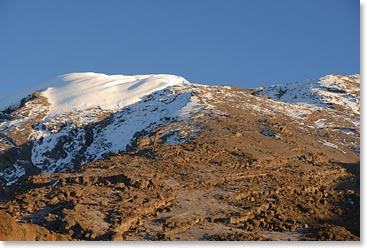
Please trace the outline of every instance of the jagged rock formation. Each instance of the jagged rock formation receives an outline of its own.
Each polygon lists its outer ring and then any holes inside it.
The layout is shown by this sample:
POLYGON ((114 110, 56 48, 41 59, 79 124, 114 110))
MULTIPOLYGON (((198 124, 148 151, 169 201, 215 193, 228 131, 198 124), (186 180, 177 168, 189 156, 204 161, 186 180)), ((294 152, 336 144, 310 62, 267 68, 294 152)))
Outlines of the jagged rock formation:
POLYGON ((181 77, 166 75, 126 76, 109 76, 91 73, 78 73, 64 76, 47 89, 33 94, 3 110, 0 115, 0 176, 2 207, 20 222, 30 222, 45 226, 48 230, 82 240, 359 240, 359 141, 360 133, 359 96, 360 76, 329 75, 319 80, 244 90, 232 87, 215 87, 189 83, 181 77))

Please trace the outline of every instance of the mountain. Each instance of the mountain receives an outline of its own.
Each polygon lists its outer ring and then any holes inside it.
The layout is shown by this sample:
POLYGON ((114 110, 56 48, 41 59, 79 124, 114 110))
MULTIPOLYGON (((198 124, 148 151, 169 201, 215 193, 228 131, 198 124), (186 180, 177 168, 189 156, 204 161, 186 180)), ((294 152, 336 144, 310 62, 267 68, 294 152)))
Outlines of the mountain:
POLYGON ((52 82, 52 86, 41 92, 37 92, 8 108, 1 115, 0 134, 1 142, 2 160, 0 172, 1 179, 0 183, 9 185, 25 174, 61 172, 74 169, 79 164, 104 158, 108 154, 131 149, 134 145, 134 141, 159 125, 184 119, 192 114, 197 106, 193 94, 193 87, 183 78, 171 75, 109 76, 103 74, 89 73, 75 73, 62 76, 52 82))
POLYGON ((11 97, 0 103, 0 179, 2 207, 20 222, 32 222, 73 239, 102 240, 163 240, 167 239, 200 240, 288 240, 352 240, 359 239, 360 75, 329 75, 319 79, 250 89, 243 89, 227 86, 210 86, 191 83, 181 77, 172 75, 145 75, 129 76, 92 73, 70 73, 50 81, 49 86, 31 94, 20 97, 11 97))

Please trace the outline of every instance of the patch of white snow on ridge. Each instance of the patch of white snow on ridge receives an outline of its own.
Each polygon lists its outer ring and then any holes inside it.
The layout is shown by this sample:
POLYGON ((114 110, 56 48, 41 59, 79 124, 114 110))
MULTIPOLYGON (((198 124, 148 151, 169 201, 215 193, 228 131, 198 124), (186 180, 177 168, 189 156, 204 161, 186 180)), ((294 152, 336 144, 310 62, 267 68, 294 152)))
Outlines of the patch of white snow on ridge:
POLYGON ((325 123, 326 119, 320 119, 316 121, 315 120, 314 125, 318 128, 325 128, 325 123))
POLYGON ((196 113, 204 109, 204 107, 200 102, 198 97, 194 95, 193 95, 187 105, 182 108, 181 109, 179 112, 179 118, 182 119, 186 119, 192 116, 194 112, 195 113, 196 113))
POLYGON ((77 110, 83 110, 98 106, 104 109, 115 110, 134 103, 138 101, 144 96, 151 94, 151 93, 171 86, 188 84, 188 81, 181 77, 173 75, 160 74, 154 75, 138 75, 134 76, 116 75, 108 75, 97 73, 90 72, 86 73, 72 73, 61 76, 53 82, 52 86, 42 93, 47 97, 51 105, 50 110, 50 115, 53 115, 70 112, 77 110))
POLYGON ((332 104, 340 105, 347 108, 351 109, 354 113, 359 114, 360 102, 360 76, 358 75, 345 76, 339 75, 328 75, 317 80, 311 80, 300 82, 281 84, 269 86, 258 92, 257 95, 265 94, 272 99, 287 103, 307 104, 312 106, 324 108, 328 107, 332 104))

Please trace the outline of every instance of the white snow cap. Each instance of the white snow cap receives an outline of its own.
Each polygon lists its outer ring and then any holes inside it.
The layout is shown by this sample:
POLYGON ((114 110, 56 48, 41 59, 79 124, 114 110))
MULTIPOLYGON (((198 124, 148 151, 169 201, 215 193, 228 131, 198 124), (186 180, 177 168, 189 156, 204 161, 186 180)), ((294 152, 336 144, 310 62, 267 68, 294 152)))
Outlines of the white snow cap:
POLYGON ((94 107, 100 107, 103 109, 119 109, 125 106, 139 101, 142 97, 150 94, 155 91, 163 89, 172 86, 190 84, 183 78, 178 76, 165 74, 128 76, 122 75, 109 75, 91 72, 85 73, 72 73, 63 75, 57 78, 57 80, 53 81, 52 86, 42 93, 47 98, 51 105, 49 114, 58 114, 65 113, 77 110, 83 110, 94 107))

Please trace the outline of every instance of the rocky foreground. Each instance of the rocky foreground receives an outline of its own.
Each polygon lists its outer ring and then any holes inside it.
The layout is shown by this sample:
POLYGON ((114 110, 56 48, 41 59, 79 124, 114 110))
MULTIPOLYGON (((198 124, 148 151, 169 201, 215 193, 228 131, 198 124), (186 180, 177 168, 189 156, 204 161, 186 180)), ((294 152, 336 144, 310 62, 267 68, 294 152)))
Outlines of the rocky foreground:
MULTIPOLYGON (((183 120, 166 122, 153 126, 148 133, 138 132, 127 150, 110 154, 102 159, 81 164, 72 169, 47 173, 32 170, 17 181, 3 186, 0 205, 0 240, 245 240, 360 240, 360 194, 359 109, 339 101, 344 93, 359 98, 358 85, 355 77, 334 76, 335 83, 324 90, 327 94, 335 94, 326 107, 320 102, 303 103, 281 102, 282 98, 293 92, 290 88, 275 88, 278 94, 271 94, 269 89, 244 90, 231 87, 211 87, 195 85, 194 95, 202 106, 206 106, 183 120)), ((41 101, 36 97, 31 101, 41 101)))

